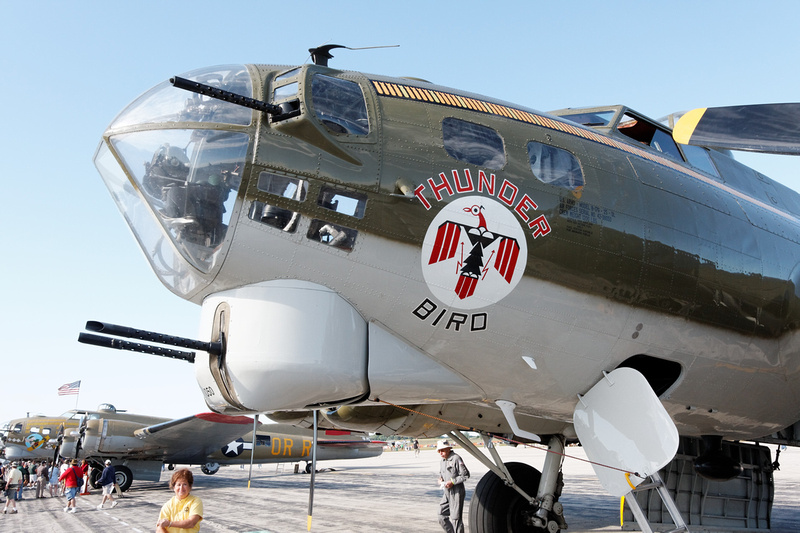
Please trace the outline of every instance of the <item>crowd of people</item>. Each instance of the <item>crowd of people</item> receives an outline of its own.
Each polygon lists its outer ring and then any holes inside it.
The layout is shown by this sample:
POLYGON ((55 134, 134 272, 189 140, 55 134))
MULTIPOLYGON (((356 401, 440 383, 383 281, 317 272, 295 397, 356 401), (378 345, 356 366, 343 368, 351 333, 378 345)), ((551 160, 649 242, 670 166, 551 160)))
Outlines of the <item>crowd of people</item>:
MULTIPOLYGON (((49 460, 33 461, 13 461, 0 466, 0 484, 6 499, 2 514, 17 513, 16 503, 22 500, 25 489, 35 491, 35 498, 44 498, 49 491, 49 497, 66 497, 64 512, 75 513, 77 508, 76 497, 80 494, 89 494, 90 465, 85 461, 80 462, 74 459, 60 461, 55 464, 49 460)), ((203 513, 203 504, 199 497, 190 494, 193 484, 193 475, 189 469, 183 468, 173 473, 170 482, 170 488, 175 494, 162 508, 156 526, 156 531, 160 533, 179 531, 197 532, 199 528, 203 513)), ((115 489, 120 497, 121 493, 115 479, 115 470, 110 460, 106 460, 104 467, 97 481, 102 487, 102 499, 97 509, 103 509, 106 502, 110 502, 112 509, 120 503, 113 496, 115 489)))
MULTIPOLYGON (((17 513, 17 502, 22 500, 26 490, 33 492, 34 498, 55 497, 66 497, 64 512, 75 513, 76 509, 75 499, 79 493, 88 494, 89 490, 90 465, 86 461, 70 460, 61 460, 54 463, 48 460, 32 461, 14 461, 0 465, 0 481, 5 499, 3 514, 17 513)), ((121 494, 115 482, 115 471, 108 459, 98 481, 103 487, 103 499, 98 508, 102 508, 106 501, 110 501, 112 509, 118 503, 111 494, 115 488, 121 494)))
MULTIPOLYGON (((67 497, 64 512, 76 513, 76 497, 80 491, 88 494, 90 467, 84 460, 80 465, 76 459, 53 464, 48 460, 6 463, 0 467, 0 474, 6 498, 3 513, 17 513, 16 502, 23 500, 23 492, 26 487, 35 488, 35 498, 44 498, 47 488, 51 497, 67 497)), ((464 533, 462 516, 465 496, 464 482, 471 476, 461 457, 452 451, 452 446, 446 439, 437 443, 437 451, 440 456, 439 482, 444 494, 440 502, 439 523, 447 533, 464 533)), ((174 531, 198 532, 203 516, 203 505, 201 499, 191 494, 193 483, 193 474, 188 468, 178 469, 172 476, 169 487, 175 494, 161 509, 156 526, 156 533, 168 533, 174 531)), ((103 490, 103 499, 96 509, 102 509, 107 501, 111 502, 111 508, 117 507, 118 501, 112 496, 115 489, 115 472, 110 460, 106 460, 104 468, 98 480, 103 490)), ((417 454, 420 446, 415 439, 413 449, 417 454)))

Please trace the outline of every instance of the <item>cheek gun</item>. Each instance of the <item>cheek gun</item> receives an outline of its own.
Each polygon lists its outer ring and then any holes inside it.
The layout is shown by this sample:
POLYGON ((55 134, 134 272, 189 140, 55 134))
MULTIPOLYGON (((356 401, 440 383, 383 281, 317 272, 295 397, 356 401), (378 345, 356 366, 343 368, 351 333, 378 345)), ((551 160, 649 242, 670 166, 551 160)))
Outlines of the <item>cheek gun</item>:
MULTIPOLYGON (((205 351, 213 355, 221 355, 224 351, 224 343, 222 338, 217 342, 208 342, 168 335, 117 325, 94 321, 89 321, 85 324, 87 330, 114 336, 136 339, 151 343, 174 346, 199 351, 205 351)), ((151 344, 143 344, 90 333, 80 333, 78 341, 85 344, 149 354, 184 360, 191 363, 195 362, 195 352, 179 350, 151 344)))

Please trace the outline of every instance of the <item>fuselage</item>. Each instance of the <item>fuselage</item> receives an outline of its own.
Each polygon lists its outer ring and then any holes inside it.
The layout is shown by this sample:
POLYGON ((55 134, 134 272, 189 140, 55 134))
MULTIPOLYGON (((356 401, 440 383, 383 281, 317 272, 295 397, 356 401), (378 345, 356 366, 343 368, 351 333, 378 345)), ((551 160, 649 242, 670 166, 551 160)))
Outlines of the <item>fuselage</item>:
POLYGON ((500 398, 515 402, 530 432, 565 432, 579 395, 619 365, 636 367, 649 379, 683 434, 757 438, 800 421, 798 357, 799 195, 718 152, 666 146, 669 130, 621 106, 606 109, 608 120, 599 128, 492 99, 415 80, 360 74, 311 65, 292 67, 250 65, 190 73, 194 78, 282 106, 283 114, 270 116, 226 103, 192 97, 167 85, 156 87, 120 114, 106 132, 95 162, 162 282, 177 295, 205 306, 200 335, 215 340, 221 330, 230 336, 227 358, 198 361, 198 380, 212 409, 225 412, 293 410, 346 403, 463 404, 452 421, 489 432, 508 429, 503 420, 486 414, 500 398), (340 323, 285 309, 292 296, 257 313, 264 324, 281 314, 282 328, 259 332, 258 320, 237 331, 246 303, 288 288, 301 294, 324 288, 352 308, 354 319, 340 323), (326 359, 326 341, 358 319, 365 325, 354 327, 340 353, 364 353, 351 359, 326 359), (406 351, 426 357, 443 377, 424 383, 427 365, 372 362, 406 351), (318 334, 320 343, 292 351, 280 336, 307 342, 318 334), (302 392, 328 386, 328 396, 302 392), (289 402, 282 386, 298 394, 289 402), (374 341, 378 329, 387 341, 374 341))
MULTIPOLYGON (((8 460, 33 460, 54 458, 72 451, 66 458, 85 458, 101 464, 107 458, 129 465, 138 461, 152 461, 175 464, 241 464, 250 462, 263 463, 310 461, 313 447, 313 431, 284 424, 259 424, 254 439, 252 431, 245 430, 253 425, 242 425, 239 435, 229 442, 222 444, 214 433, 199 437, 187 431, 185 438, 174 444, 147 438, 139 434, 143 428, 175 423, 170 419, 108 410, 89 411, 72 410, 59 417, 36 416, 9 421, 6 437, 5 456, 8 460), (75 441, 84 425, 81 446, 76 452, 75 441)), ((383 444, 364 435, 354 435, 349 432, 321 431, 318 436, 317 460, 352 459, 379 456, 382 452, 383 444)))

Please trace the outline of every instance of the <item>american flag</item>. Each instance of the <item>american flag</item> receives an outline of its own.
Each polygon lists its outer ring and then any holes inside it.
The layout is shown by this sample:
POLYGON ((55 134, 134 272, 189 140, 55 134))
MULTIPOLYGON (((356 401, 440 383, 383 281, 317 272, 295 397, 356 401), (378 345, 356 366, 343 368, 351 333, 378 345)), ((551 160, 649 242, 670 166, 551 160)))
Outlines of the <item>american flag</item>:
POLYGON ((79 394, 79 392, 81 381, 80 380, 69 383, 63 385, 58 388, 58 395, 75 395, 79 394))

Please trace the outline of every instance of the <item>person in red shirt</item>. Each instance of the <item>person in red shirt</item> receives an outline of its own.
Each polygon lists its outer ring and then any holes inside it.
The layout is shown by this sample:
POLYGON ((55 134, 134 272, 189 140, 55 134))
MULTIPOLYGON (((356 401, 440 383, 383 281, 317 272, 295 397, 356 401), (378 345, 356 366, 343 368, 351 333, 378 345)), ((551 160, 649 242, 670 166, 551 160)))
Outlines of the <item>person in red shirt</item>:
POLYGON ((59 481, 64 481, 65 487, 65 492, 67 499, 67 505, 64 509, 64 512, 76 513, 76 497, 78 493, 78 488, 82 482, 83 474, 82 470, 78 466, 78 462, 76 458, 71 461, 71 466, 64 471, 59 477, 59 481))
POLYGON ((80 467, 82 474, 82 479, 80 484, 79 482, 79 488, 82 487, 82 491, 80 491, 82 494, 87 495, 89 494, 89 474, 90 466, 84 458, 81 463, 80 467))

